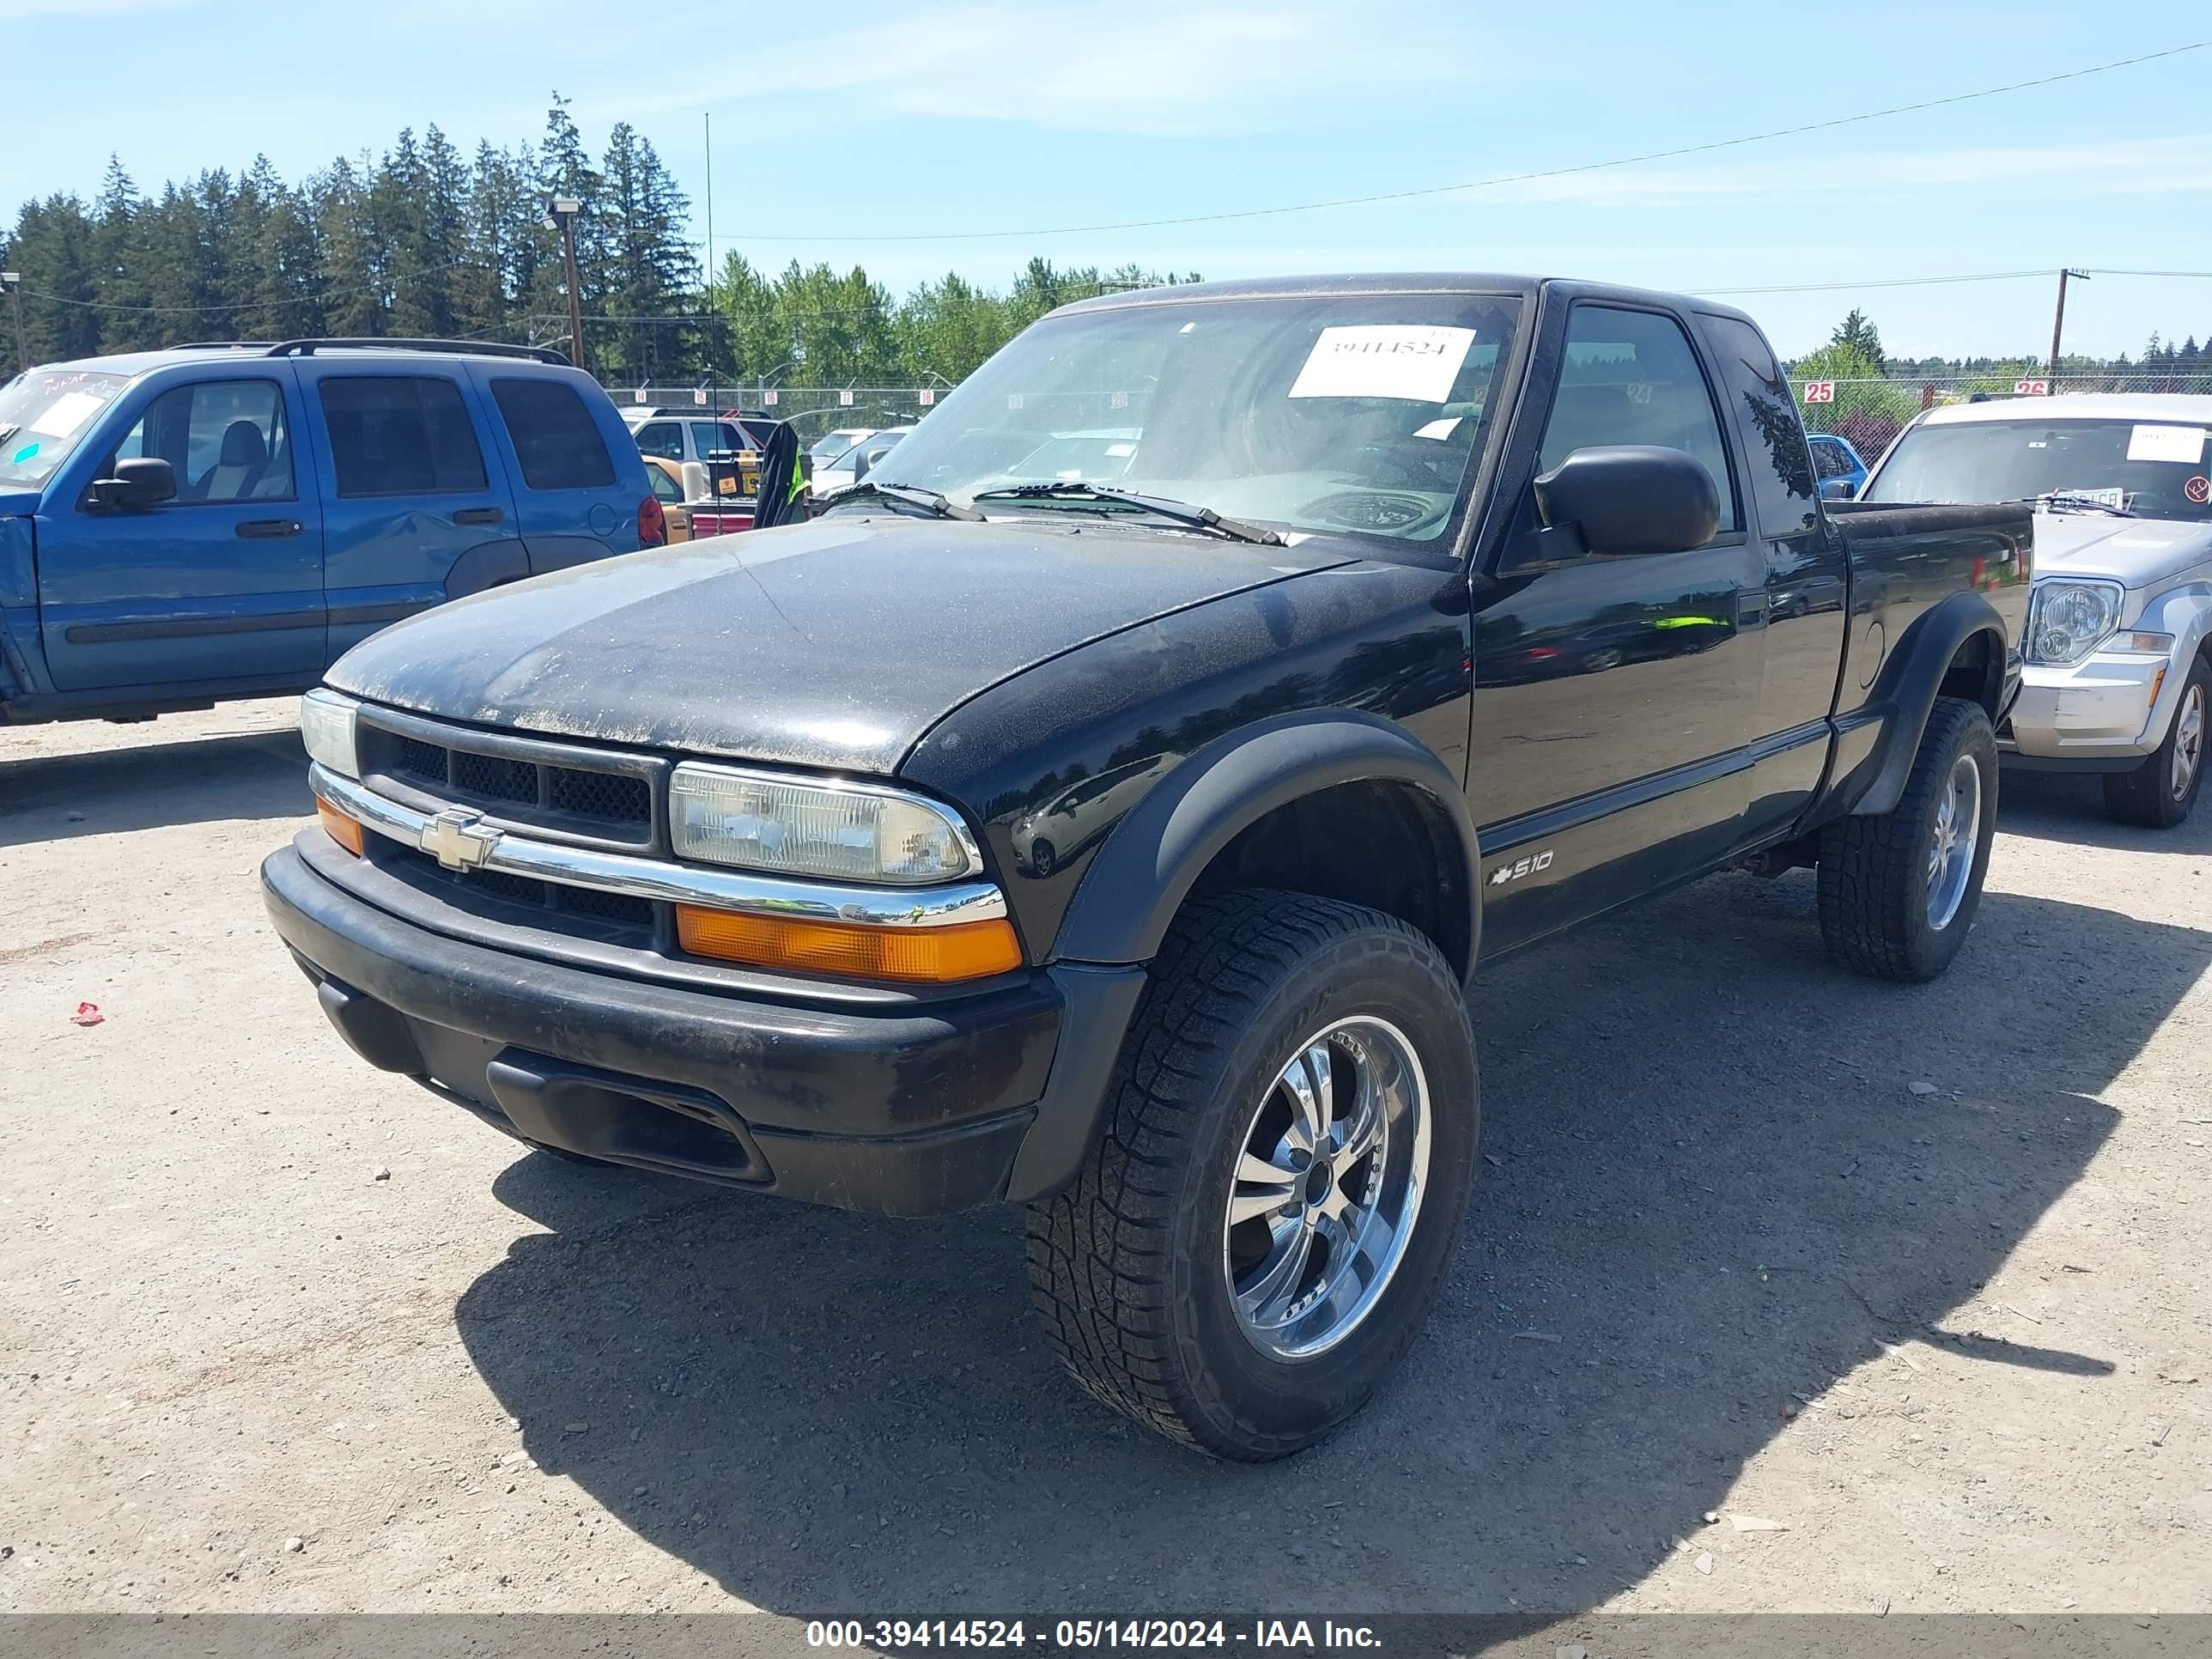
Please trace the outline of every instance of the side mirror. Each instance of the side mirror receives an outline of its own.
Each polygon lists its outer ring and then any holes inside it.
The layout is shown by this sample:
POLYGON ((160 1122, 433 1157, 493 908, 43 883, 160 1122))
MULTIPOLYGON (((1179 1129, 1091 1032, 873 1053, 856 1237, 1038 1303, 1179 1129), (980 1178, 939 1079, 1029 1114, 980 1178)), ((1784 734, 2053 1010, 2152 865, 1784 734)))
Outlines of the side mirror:
POLYGON ((176 499, 177 484, 172 463, 161 458, 140 458, 124 460, 116 465, 112 477, 94 481, 91 487, 93 501, 101 507, 122 510, 143 510, 176 499))
POLYGON ((866 477, 871 466, 872 457, 864 451, 856 451, 854 456, 852 465, 854 482, 857 483, 866 477))
POLYGON ((1556 469, 1534 479, 1535 501, 1547 529, 1577 528, 1588 551, 1599 554, 1635 555, 1682 551, 1703 546, 1718 532, 1721 504, 1715 482, 1701 463, 1680 449, 1652 446, 1599 446, 1574 450, 1556 469))
POLYGON ((1820 487, 1820 497, 1824 501, 1847 501, 1853 498, 1855 492, 1851 481, 1846 477, 1836 477, 1824 481, 1820 487))

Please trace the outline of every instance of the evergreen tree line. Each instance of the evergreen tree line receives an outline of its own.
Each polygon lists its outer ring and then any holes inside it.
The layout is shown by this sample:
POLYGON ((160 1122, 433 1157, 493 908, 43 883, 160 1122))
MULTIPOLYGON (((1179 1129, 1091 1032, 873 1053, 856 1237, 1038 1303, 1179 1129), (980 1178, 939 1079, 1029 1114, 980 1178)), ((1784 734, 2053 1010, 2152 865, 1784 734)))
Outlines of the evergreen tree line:
MULTIPOLYGON (((788 386, 913 386, 957 380, 1046 309, 1093 292, 1181 279, 1136 269, 1063 270, 1034 259, 1005 293, 992 293, 952 274, 897 299, 857 266, 841 275, 824 264, 767 275, 733 252, 707 287, 687 200, 647 138, 618 123, 597 160, 557 95, 539 142, 462 153, 436 126, 403 132, 380 156, 343 157, 294 185, 261 158, 237 174, 218 167, 149 194, 112 158, 95 200, 65 192, 24 204, 0 246, 0 267, 19 272, 23 326, 31 362, 50 362, 193 342, 329 336, 458 337, 571 347, 561 235, 546 223, 548 198, 573 198, 583 204, 574 231, 589 365, 611 386, 779 383, 788 386)), ((0 380, 19 368, 12 319, 0 313, 0 380)))
MULTIPOLYGON (((2024 373, 2040 375, 2048 367, 2047 353, 2033 349, 2014 356, 1900 357, 1886 355, 1878 329, 1860 307, 1853 307, 1833 330, 1829 342, 1791 367, 1799 378, 1853 379, 1865 377, 1936 380, 2024 373)), ((2060 375, 2124 374, 2131 368, 2145 374, 2212 374, 2212 336, 2201 349, 2194 335, 2179 345, 2153 332, 2138 360, 2124 353, 2111 360, 2069 353, 2060 356, 2060 375)))

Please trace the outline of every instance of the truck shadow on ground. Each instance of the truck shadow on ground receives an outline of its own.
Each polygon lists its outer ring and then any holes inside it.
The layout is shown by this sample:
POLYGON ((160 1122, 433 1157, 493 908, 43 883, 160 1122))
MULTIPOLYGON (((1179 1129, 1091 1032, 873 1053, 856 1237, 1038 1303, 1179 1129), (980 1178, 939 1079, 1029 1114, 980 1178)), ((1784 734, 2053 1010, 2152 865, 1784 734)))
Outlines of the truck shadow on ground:
POLYGON ((0 847, 203 822, 306 815, 315 810, 307 782, 307 763, 296 731, 289 729, 206 737, 130 747, 0 760, 0 847))
MULTIPOLYGON (((1065 1379, 1029 1319, 1016 1217, 910 1224, 710 1194, 681 1183, 523 1157, 499 1178, 498 1196, 552 1231, 521 1238, 459 1302, 459 1334, 542 1468, 571 1476, 622 1522, 738 1596, 775 1611, 1160 1613, 1197 1609, 1578 1612, 1655 1572, 1796 1410, 1870 1359, 1913 1380, 1880 1345, 1917 1337, 1929 1364, 2026 1367, 2057 1408, 2113 1372, 2114 1356, 1980 1339, 1963 1304, 2082 1171, 2118 1116, 2095 1100, 2212 962, 2212 935, 2064 902, 1991 893, 1971 946, 1944 981, 1912 990, 1851 979, 1820 955, 1810 880, 1711 879, 1510 964, 1474 989, 1486 1068, 1487 1155, 1472 1218, 1429 1328, 1397 1379, 1364 1415, 1322 1447, 1269 1468, 1209 1464, 1106 1413, 1065 1379), (2074 1006, 2124 958, 2130 988, 2096 1018, 2045 1022, 2037 1043, 1946 1041, 2036 1008, 2074 1006)), ((1869 1410, 1865 1378, 1789 1430, 1819 1434, 1827 1413, 1869 1410)))

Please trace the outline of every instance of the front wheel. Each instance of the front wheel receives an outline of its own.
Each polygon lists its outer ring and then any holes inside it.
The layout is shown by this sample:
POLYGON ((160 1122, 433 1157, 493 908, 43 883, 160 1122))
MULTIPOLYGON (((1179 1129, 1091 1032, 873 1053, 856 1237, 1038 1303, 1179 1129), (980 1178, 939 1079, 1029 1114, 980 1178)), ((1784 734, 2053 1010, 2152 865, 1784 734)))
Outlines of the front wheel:
POLYGON ((1911 981, 1932 980, 1948 967, 1970 931, 1981 895, 1996 822, 1997 767, 1994 735, 1987 714, 1977 702, 1941 696, 1936 701, 1902 795, 1887 814, 1848 817, 1823 831, 1818 861, 1819 914, 1824 939, 1832 953, 1848 966, 1871 976, 1911 981))
POLYGON ((1028 1257, 1034 1300, 1056 1349, 1078 1381, 1104 1403, 1180 1441, 1224 1458, 1266 1462, 1316 1442, 1364 1406, 1413 1341, 1440 1284, 1468 1203, 1480 1133, 1474 1045, 1457 979, 1432 942, 1401 921, 1370 909, 1299 895, 1242 891, 1190 900, 1171 929, 1112 1076, 1105 1129, 1073 1188, 1030 1209, 1028 1257))
POLYGON ((2175 828, 2188 817, 2203 783, 2206 755, 2208 701, 2212 701, 2212 665, 2201 655, 2193 662, 2166 739, 2142 765, 2126 773, 2106 775, 2103 788, 2107 814, 2122 822, 2157 829, 2175 828))

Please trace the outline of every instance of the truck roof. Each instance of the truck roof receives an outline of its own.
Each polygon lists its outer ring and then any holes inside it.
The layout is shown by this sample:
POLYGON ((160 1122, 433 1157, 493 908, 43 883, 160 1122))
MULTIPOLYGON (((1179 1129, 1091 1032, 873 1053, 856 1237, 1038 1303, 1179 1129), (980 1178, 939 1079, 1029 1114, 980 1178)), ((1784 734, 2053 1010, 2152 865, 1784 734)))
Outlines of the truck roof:
POLYGON ((1130 306, 1282 296, 1311 297, 1419 294, 1518 294, 1528 297, 1552 286, 1564 289, 1570 298, 1624 301, 1752 320, 1733 307, 1684 295, 1571 277, 1474 271, 1431 272, 1296 276, 1201 283, 1122 290, 1073 302, 1059 308, 1054 314, 1109 310, 1130 306))
POLYGON ((2212 427, 2212 395, 2133 392, 2121 393, 2066 394, 2039 398, 1992 398, 1987 402, 1945 405, 1930 410, 1922 418, 1924 424, 1947 424, 2042 419, 2069 419, 2173 422, 2212 427))

